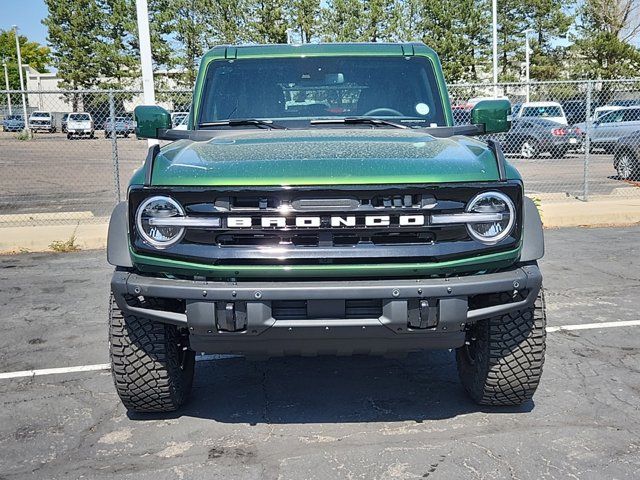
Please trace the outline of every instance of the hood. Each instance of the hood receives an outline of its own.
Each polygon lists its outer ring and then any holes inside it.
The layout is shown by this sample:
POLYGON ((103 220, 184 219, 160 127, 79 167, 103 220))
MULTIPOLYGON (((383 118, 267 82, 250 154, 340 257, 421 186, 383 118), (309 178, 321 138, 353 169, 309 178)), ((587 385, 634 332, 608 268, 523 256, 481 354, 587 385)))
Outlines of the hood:
POLYGON ((496 181, 499 174, 494 156, 484 143, 466 137, 436 138, 418 130, 358 129, 324 129, 314 130, 243 130, 224 131, 211 140, 197 142, 189 140, 181 140, 165 146, 155 161, 152 182, 159 186, 263 186, 308 185, 428 183, 496 181))

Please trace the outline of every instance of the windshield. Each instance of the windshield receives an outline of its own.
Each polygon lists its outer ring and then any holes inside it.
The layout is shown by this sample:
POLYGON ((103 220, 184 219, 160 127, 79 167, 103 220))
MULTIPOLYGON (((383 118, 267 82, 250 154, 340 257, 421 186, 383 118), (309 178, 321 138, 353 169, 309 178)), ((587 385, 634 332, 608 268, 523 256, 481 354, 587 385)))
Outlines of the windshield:
POLYGON ((86 121, 90 120, 90 118, 89 114, 73 114, 75 115, 70 115, 69 119, 76 121, 86 121))
POLYGON ((22 120, 22 116, 18 115, 9 115, 5 118, 8 120, 22 120))
POLYGON ((34 112, 32 115, 32 117, 41 117, 46 118, 50 117, 50 114, 45 112, 34 112))
POLYGON ((359 57, 281 58, 223 60, 213 62, 207 72, 199 119, 199 123, 248 118, 267 119, 279 122, 290 120, 307 121, 312 119, 366 116, 391 119, 397 122, 444 126, 446 122, 433 67, 428 59, 421 57, 359 57))
POLYGON ((564 115, 561 107, 557 106, 538 106, 536 107, 523 107, 521 116, 530 117, 539 117, 543 118, 550 117, 563 117, 564 115))

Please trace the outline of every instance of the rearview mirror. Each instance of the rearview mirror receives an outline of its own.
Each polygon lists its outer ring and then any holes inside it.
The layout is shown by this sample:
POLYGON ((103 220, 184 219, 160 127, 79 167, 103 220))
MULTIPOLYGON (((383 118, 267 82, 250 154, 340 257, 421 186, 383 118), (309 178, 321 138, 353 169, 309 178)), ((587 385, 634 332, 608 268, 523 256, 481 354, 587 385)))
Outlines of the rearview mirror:
POLYGON ((511 127, 511 122, 509 118, 511 111, 511 105, 508 100, 500 99, 494 100, 482 100, 475 105, 471 112, 471 123, 475 125, 484 125, 484 133, 496 133, 508 131, 511 127))
POLYGON ((136 136, 139 138, 159 138, 160 133, 159 130, 166 130, 171 129, 171 117, 169 112, 165 108, 153 105, 151 106, 137 106, 134 110, 134 116, 136 123, 136 136))

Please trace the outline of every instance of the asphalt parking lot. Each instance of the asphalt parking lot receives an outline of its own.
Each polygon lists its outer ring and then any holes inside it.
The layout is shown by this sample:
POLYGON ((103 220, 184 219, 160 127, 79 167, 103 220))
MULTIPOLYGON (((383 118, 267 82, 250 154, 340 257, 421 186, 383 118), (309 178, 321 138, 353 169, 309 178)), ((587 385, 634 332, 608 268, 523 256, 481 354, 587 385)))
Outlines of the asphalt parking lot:
MULTIPOLYGON (((4 174, 0 178, 0 215, 19 215, 14 219, 17 223, 28 221, 31 215, 39 213, 72 212, 85 212, 102 222, 110 213, 115 203, 116 193, 113 158, 115 154, 110 139, 105 139, 103 131, 97 131, 95 139, 67 140, 64 134, 38 133, 33 141, 19 141, 14 133, 0 133, 0 168, 4 174)), ((544 157, 529 160, 510 155, 510 160, 519 170, 523 176, 528 194, 536 196, 555 194, 561 198, 565 196, 582 196, 584 192, 584 154, 570 153, 563 159, 544 157)), ((640 195, 637 184, 621 181, 616 177, 611 155, 592 154, 586 175, 589 180, 589 195, 611 195, 616 189, 624 189, 622 195, 640 195)), ((141 165, 146 156, 147 142, 130 137, 126 139, 119 136, 117 140, 117 151, 120 188, 121 195, 125 196, 127 183, 133 171, 141 165)))
MULTIPOLYGON (((116 200, 116 194, 112 142, 104 137, 104 132, 96 131, 96 139, 67 139, 65 134, 37 133, 33 141, 19 141, 14 133, 0 133, 0 164, 3 174, 0 178, 0 215, 24 215, 17 220, 28 219, 29 215, 36 213, 67 212, 89 212, 96 217, 109 216, 116 200)), ((125 194, 128 181, 134 170, 144 162, 148 142, 131 138, 118 137, 117 142, 118 165, 121 194, 125 194)))
MULTIPOLYGON (((638 320, 640 305, 640 227, 599 229, 567 229, 547 231, 547 255, 543 261, 550 328, 543 381, 533 402, 517 409, 479 408, 468 400, 458 382, 452 353, 447 351, 416 354, 404 359, 365 358, 292 358, 255 362, 232 358, 198 361, 192 401, 178 414, 166 416, 127 415, 116 396, 109 373, 103 370, 0 380, 0 479, 57 478, 350 479, 468 478, 489 479, 640 479, 640 326, 558 331, 561 326, 638 320)), ((103 250, 66 254, 28 254, 0 257, 0 317, 5 328, 0 340, 0 372, 107 363, 106 313, 110 272, 103 250)))

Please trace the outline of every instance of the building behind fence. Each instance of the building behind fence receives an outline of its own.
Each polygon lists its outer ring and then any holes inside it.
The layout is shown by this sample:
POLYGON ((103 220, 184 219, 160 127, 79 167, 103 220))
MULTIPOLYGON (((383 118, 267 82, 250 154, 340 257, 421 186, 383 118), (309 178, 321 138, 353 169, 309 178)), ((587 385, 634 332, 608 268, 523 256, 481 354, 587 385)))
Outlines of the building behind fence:
MULTIPOLYGON (((45 90, 0 91, 0 119, 6 131, 0 134, 0 225, 24 225, 54 223, 105 222, 114 205, 126 195, 126 186, 133 171, 140 166, 146 155, 147 142, 136 139, 131 130, 119 127, 131 122, 133 109, 142 102, 142 92, 138 90, 49 91, 45 90), (88 112, 93 118, 95 130, 93 139, 68 139, 65 125, 66 113, 88 112), (27 118, 37 111, 51 112, 54 132, 36 131, 33 139, 25 139, 21 132, 20 118, 24 115, 25 105, 27 118), (111 134, 115 124, 116 135, 111 134)), ((640 79, 611 81, 570 81, 498 84, 456 84, 448 86, 456 124, 470 121, 470 110, 477 101, 497 95, 508 98, 514 107, 512 130, 498 136, 509 159, 522 172, 528 195, 547 200, 575 197, 586 201, 598 197, 640 196, 640 188, 636 182, 640 172, 640 79), (562 109, 568 125, 552 123, 549 119, 557 115, 559 105, 562 109)), ((157 91, 157 103, 173 112, 188 112, 191 102, 191 90, 157 91)))

